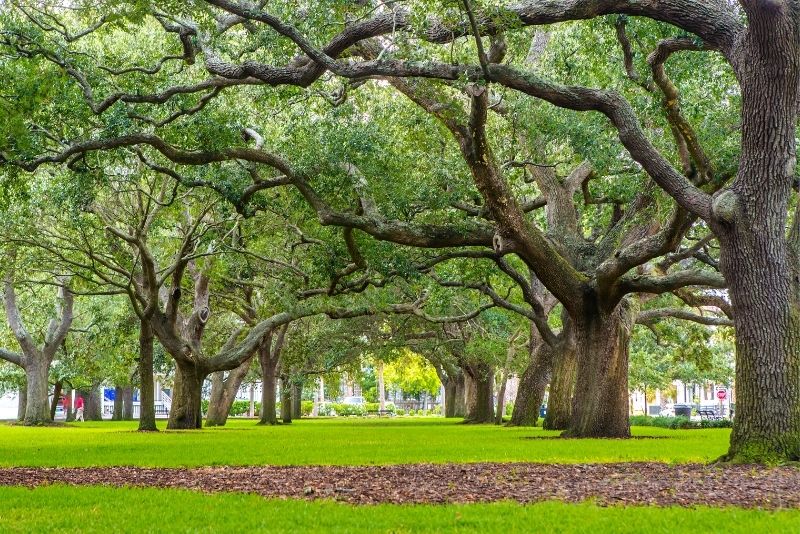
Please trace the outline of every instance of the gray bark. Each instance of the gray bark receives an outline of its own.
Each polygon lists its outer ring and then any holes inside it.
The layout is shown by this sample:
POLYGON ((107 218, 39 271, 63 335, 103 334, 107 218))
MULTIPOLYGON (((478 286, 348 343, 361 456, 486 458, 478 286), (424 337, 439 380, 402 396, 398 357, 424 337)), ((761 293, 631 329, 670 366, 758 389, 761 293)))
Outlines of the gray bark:
POLYGON ((25 417, 26 408, 27 404, 27 383, 21 386, 18 392, 18 413, 17 418, 19 421, 23 421, 25 417))
POLYGON ((166 429, 198 429, 202 427, 201 393, 203 383, 207 374, 197 366, 176 362, 172 404, 166 429))
POLYGON ((224 371, 219 371, 212 374, 212 386, 208 410, 206 417, 206 426, 224 426, 227 420, 232 405, 244 379, 249 371, 251 360, 247 360, 235 369, 229 372, 226 377, 224 371))
POLYGON ((574 324, 576 345, 577 373, 570 424, 564 435, 568 437, 592 437, 623 438, 630 437, 628 403, 628 358, 629 344, 634 318, 627 298, 611 312, 599 310, 593 315, 588 315, 574 324))
POLYGON ((128 421, 133 420, 133 386, 126 386, 122 388, 123 409, 122 410, 122 419, 128 421))
POLYGON ((139 349, 138 371, 140 383, 140 414, 138 431, 157 431, 155 416, 155 396, 153 374, 153 351, 154 335, 149 321, 145 320, 140 322, 139 349))

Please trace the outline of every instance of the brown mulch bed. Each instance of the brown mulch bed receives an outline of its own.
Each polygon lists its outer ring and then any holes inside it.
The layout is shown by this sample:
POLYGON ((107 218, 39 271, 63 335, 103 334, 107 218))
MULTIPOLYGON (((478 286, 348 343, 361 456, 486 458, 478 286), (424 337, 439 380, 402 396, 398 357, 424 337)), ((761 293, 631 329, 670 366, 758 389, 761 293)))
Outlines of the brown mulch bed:
POLYGON ((267 497, 302 498, 331 498, 357 504, 388 503, 461 503, 512 500, 525 503, 554 499, 570 502, 590 500, 606 505, 624 504, 738 506, 750 508, 800 508, 800 470, 793 467, 764 468, 749 466, 670 465, 657 463, 640 463, 553 465, 521 463, 511 464, 434 464, 353 467, 349 466, 217 467, 181 469, 121 467, 99 468, 0 468, 0 485, 34 486, 55 483, 83 485, 142 486, 165 488, 181 488, 211 492, 229 491, 254 493, 267 497))

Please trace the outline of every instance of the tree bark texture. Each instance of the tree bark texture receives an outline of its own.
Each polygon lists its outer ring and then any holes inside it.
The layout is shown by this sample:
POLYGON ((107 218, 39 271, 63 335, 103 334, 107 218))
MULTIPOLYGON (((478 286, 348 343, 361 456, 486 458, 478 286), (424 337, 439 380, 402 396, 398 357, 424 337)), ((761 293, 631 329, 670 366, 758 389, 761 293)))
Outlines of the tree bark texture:
POLYGON ((716 197, 714 202, 715 230, 720 240, 720 267, 729 285, 736 331, 736 414, 727 459, 737 462, 775 462, 800 460, 800 302, 798 290, 798 235, 786 240, 788 204, 795 175, 798 86, 800 82, 800 32, 796 2, 753 2, 745 6, 749 23, 735 68, 742 92, 742 148, 738 173, 731 186, 716 197))
POLYGON ((226 378, 224 371, 218 371, 212 374, 212 385, 209 403, 208 412, 206 416, 206 426, 225 426, 230 410, 243 381, 250 369, 251 360, 249 359, 236 368, 229 372, 226 378))
POLYGON ((461 372, 456 376, 455 385, 455 393, 453 399, 453 417, 461 418, 465 418, 467 414, 467 385, 465 376, 463 372, 461 372))
POLYGON ((447 418, 455 417, 455 408, 454 397, 456 393, 456 385, 454 379, 448 379, 443 383, 444 391, 444 416, 447 418))
POLYGON ((476 364, 468 366, 467 374, 470 378, 471 401, 469 402, 468 411, 465 418, 465 422, 477 424, 488 423, 494 423, 494 372, 492 368, 485 364, 476 364))
POLYGON ((445 390, 445 417, 465 417, 466 412, 465 395, 465 379, 464 374, 460 369, 455 372, 448 373, 443 382, 445 390))
POLYGON ((273 336, 271 332, 266 335, 259 345, 257 351, 262 379, 262 404, 259 424, 266 424, 273 425, 277 424, 276 401, 278 374, 278 368, 280 360, 280 355, 285 338, 286 328, 284 327, 279 330, 273 347, 273 336))
POLYGON ((119 421, 123 419, 123 411, 124 401, 122 391, 123 393, 123 388, 120 386, 115 386, 115 395, 113 407, 113 411, 112 420, 119 421))
POLYGON ((61 395, 63 384, 61 381, 57 381, 54 385, 53 395, 52 399, 50 403, 50 419, 51 421, 55 420, 55 416, 57 408, 58 403, 61 395))
POLYGON ((575 392, 569 428, 564 433, 564 437, 594 437, 623 438, 630 437, 628 403, 628 366, 629 344, 634 319, 629 299, 625 299, 611 311, 598 310, 574 322, 577 366, 575 392))
POLYGON ((379 410, 385 410, 385 392, 384 369, 384 362, 379 360, 376 367, 379 410))
POLYGON ((98 385, 93 385, 88 389, 80 391, 84 399, 84 418, 88 421, 102 421, 102 405, 103 395, 102 388, 98 385))
POLYGON ((25 417, 26 410, 27 404, 27 383, 21 386, 18 392, 18 406, 17 417, 18 421, 23 421, 25 417))
POLYGON ((280 381, 281 389, 280 387, 281 397, 281 419, 283 423, 292 423, 292 388, 290 380, 287 376, 281 376, 280 381))
POLYGON ((262 394, 261 405, 260 424, 268 424, 272 425, 277 424, 276 404, 277 384, 277 375, 276 373, 277 361, 273 362, 260 358, 262 374, 262 394))
POLYGON ((551 375, 553 356, 553 349, 544 342, 540 342, 532 348, 532 355, 530 363, 521 376, 509 426, 535 426, 538 420, 540 408, 543 402, 545 391, 551 375))
POLYGON ((69 402, 69 406, 65 407, 65 412, 66 422, 71 422, 75 420, 75 412, 73 396, 73 391, 71 387, 67 387, 65 391, 65 398, 67 398, 69 402))
POLYGON ((303 383, 296 381, 292 381, 291 386, 292 396, 291 411, 292 419, 300 419, 302 415, 302 397, 303 383))
POLYGON ((139 400, 140 402, 139 431, 157 431, 155 413, 155 397, 153 373, 153 351, 154 335, 149 321, 140 321, 139 352, 138 371, 140 383, 140 391, 139 400))
POLYGON ((41 425, 50 423, 52 421, 50 417, 50 406, 48 401, 49 385, 48 377, 49 367, 49 362, 37 361, 32 361, 27 364, 25 370, 27 385, 27 393, 25 414, 24 421, 24 425, 41 425))
POLYGON ((176 362, 172 404, 166 429, 197 429, 202 427, 201 395, 202 386, 207 374, 199 366, 176 362))
POLYGON ((122 388, 123 409, 122 410, 122 419, 128 421, 133 420, 133 386, 126 386, 122 388))
POLYGON ((559 345, 558 349, 554 353, 553 370, 548 399, 547 412, 543 422, 543 428, 549 430, 563 430, 568 429, 571 417, 573 392, 575 384, 577 365, 575 348, 572 343, 564 342, 559 345))

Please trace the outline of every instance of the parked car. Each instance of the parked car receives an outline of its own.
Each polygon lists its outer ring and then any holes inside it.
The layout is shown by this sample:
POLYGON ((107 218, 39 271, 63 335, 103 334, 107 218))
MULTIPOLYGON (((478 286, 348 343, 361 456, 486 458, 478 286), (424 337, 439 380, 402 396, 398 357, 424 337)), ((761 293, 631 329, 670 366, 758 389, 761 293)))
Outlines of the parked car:
POLYGON ((342 399, 342 404, 353 405, 357 405, 362 406, 366 404, 366 402, 363 396, 349 396, 342 399))

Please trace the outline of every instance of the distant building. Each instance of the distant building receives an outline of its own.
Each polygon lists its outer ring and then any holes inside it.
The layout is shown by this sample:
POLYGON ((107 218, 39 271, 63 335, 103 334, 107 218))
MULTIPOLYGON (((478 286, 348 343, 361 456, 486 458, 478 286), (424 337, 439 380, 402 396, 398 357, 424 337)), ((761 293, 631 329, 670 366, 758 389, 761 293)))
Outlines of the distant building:
POLYGON ((15 420, 18 415, 18 404, 19 402, 18 395, 15 391, 14 393, 8 393, 0 397, 0 420, 15 420))

